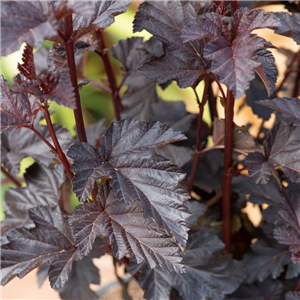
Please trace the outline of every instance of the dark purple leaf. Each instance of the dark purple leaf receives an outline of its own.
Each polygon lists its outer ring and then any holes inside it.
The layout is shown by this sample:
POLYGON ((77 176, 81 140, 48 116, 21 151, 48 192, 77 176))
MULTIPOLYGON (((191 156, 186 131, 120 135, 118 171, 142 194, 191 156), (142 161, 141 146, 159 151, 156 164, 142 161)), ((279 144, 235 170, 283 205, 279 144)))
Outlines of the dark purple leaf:
POLYGON ((271 108, 280 113, 282 113, 282 116, 288 118, 292 120, 294 126, 300 126, 300 100, 297 98, 290 98, 285 97, 281 98, 277 98, 270 100, 266 99, 266 100, 257 101, 256 103, 260 104, 267 107, 271 108))
POLYGON ((145 218, 153 217, 161 229, 163 228, 176 237, 177 241, 184 245, 187 238, 186 218, 190 215, 183 204, 189 197, 179 183, 186 175, 176 166, 171 164, 169 160, 155 154, 157 148, 172 142, 185 139, 184 135, 158 122, 141 122, 133 120, 123 120, 110 126, 100 142, 101 148, 96 149, 85 143, 71 146, 68 152, 68 156, 75 160, 71 168, 75 173, 73 181, 74 191, 81 202, 88 198, 96 180, 105 177, 111 177, 111 185, 117 198, 127 206, 138 200, 142 204, 145 218))
POLYGON ((250 106, 254 114, 257 114, 259 118, 263 118, 265 120, 269 120, 272 112, 272 110, 268 108, 261 106, 260 105, 256 103, 256 101, 266 99, 268 98, 268 94, 266 90, 265 86, 260 77, 256 74, 254 79, 250 82, 250 86, 248 90, 246 92, 246 102, 248 106, 250 106))
POLYGON ((252 283, 258 281, 263 282, 267 277, 271 275, 273 279, 277 279, 284 270, 284 266, 290 264, 290 254, 287 248, 273 241, 268 243, 263 240, 260 240, 255 243, 251 245, 252 252, 248 253, 244 256, 244 261, 247 271, 246 283, 252 283))
POLYGON ((86 129, 87 140, 89 144, 90 144, 96 147, 99 144, 103 134, 106 128, 105 123, 105 119, 101 119, 101 120, 95 123, 87 125, 85 129, 86 129))
POLYGON ((191 213, 192 214, 189 218, 188 221, 191 227, 194 223, 196 223, 198 219, 198 218, 204 214, 207 210, 208 209, 206 205, 203 203, 199 201, 195 200, 189 200, 191 201, 186 201, 185 204, 191 213))
POLYGON ((77 15, 73 18, 73 26, 74 34, 77 38, 95 30, 99 28, 103 29, 108 27, 114 23, 114 17, 122 13, 126 12, 126 7, 130 4, 130 0, 114 0, 110 1, 93 1, 93 15, 89 17, 77 15))
MULTIPOLYGON (((233 129, 233 150, 240 153, 245 154, 256 151, 260 151, 260 147, 256 145, 253 137, 251 136, 246 127, 241 127, 234 124, 233 129)), ((224 148, 225 146, 225 119, 219 119, 215 118, 213 125, 213 141, 215 145, 218 148, 224 148)))
POLYGON ((276 84, 277 80, 278 72, 277 68, 275 64, 275 59, 271 52, 264 48, 263 48, 256 51, 256 54, 262 65, 259 67, 255 69, 255 71, 260 77, 263 82, 266 89, 268 93, 268 96, 271 96, 274 92, 276 88, 276 84))
POLYGON ((264 143, 264 148, 265 154, 257 152, 251 153, 246 157, 245 163, 248 167, 249 175, 257 184, 266 184, 270 179, 271 174, 275 168, 280 168, 284 171, 291 181, 298 183, 300 182, 300 152, 298 147, 300 140, 300 127, 293 127, 292 125, 288 125, 283 122, 278 122, 269 133, 267 139, 264 143))
POLYGON ((281 25, 277 28, 275 32, 282 35, 290 37, 299 45, 300 45, 300 13, 295 13, 291 14, 284 12, 278 12, 280 13, 276 13, 276 17, 280 19, 281 25))
POLYGON ((56 35, 57 22, 53 16, 51 4, 49 1, 32 1, 28 2, 18 1, 1 1, 1 53, 5 56, 20 49, 21 44, 24 42, 35 48, 37 47, 46 39, 56 35))
MULTIPOLYGON (((30 130, 26 128, 21 128, 15 131, 7 133, 6 132, 1 135, 2 144, 1 145, 1 160, 5 167, 13 174, 18 174, 20 170, 20 163, 23 158, 27 157, 31 157, 37 162, 45 166, 49 166, 51 162, 55 157, 54 153, 52 153, 50 149, 35 133, 30 130)), ((70 132, 62 127, 55 124, 54 127, 56 134, 61 146, 64 151, 69 147, 72 142, 70 139, 70 132)), ((35 128, 38 131, 52 144, 52 140, 49 133, 47 126, 39 125, 35 126, 35 128)))
POLYGON ((4 209, 5 207, 5 218, 2 222, 1 227, 18 228, 24 227, 29 228, 33 227, 34 225, 28 214, 28 210, 33 207, 47 205, 51 207, 57 206, 59 201, 60 195, 61 194, 60 189, 65 179, 63 166, 59 164, 52 168, 48 168, 35 163, 26 170, 25 177, 26 187, 10 188, 6 191, 5 196, 4 209))
POLYGON ((139 11, 136 15, 134 23, 134 32, 141 31, 144 29, 151 33, 157 39, 163 43, 165 55, 144 65, 141 72, 149 79, 154 80, 161 84, 172 80, 176 80, 181 88, 185 88, 192 85, 198 79, 206 64, 202 56, 203 47, 204 45, 202 41, 183 43, 181 39, 182 28, 191 20, 204 13, 213 9, 213 4, 196 1, 146 1, 140 7, 139 11))
POLYGON ((84 300, 82 299, 94 300, 98 300, 99 298, 94 291, 90 289, 90 284, 100 284, 100 280, 99 271, 97 267, 93 263, 92 259, 89 257, 85 257, 80 261, 74 261, 72 267, 68 280, 63 287, 64 288, 59 289, 59 293, 61 298, 66 300, 73 299, 77 299, 84 300))
POLYGON ((39 76, 37 80, 17 80, 19 87, 19 91, 26 92, 40 98, 46 100, 50 99, 57 102, 59 105, 63 105, 72 108, 76 108, 76 103, 74 89, 71 82, 70 75, 62 69, 56 69, 54 70, 47 73, 49 74, 43 74, 39 76))
POLYGON ((259 185, 255 183, 252 179, 247 176, 238 176, 233 178, 233 189, 240 194, 248 194, 251 196, 247 200, 252 203, 261 205, 266 204, 270 205, 273 204, 279 205, 281 202, 281 195, 279 190, 280 188, 276 179, 272 177, 269 182, 265 185, 259 185))
POLYGON ((268 279, 261 283, 262 282, 257 282, 253 284, 243 284, 236 292, 231 295, 226 297, 225 299, 228 300, 263 300, 277 300, 281 299, 280 296, 281 295, 283 286, 282 287, 282 282, 268 278, 268 279))
MULTIPOLYGON (((184 42, 189 42, 199 40, 206 38, 211 38, 204 50, 203 55, 205 59, 211 61, 211 71, 219 77, 221 82, 227 85, 228 89, 232 90, 236 99, 241 97, 249 87, 251 81, 255 76, 255 69, 265 62, 257 51, 264 49, 267 41, 251 33, 254 29, 265 28, 276 28, 280 23, 273 13, 267 13, 262 10, 255 10, 251 11, 247 8, 241 8, 231 17, 224 16, 214 13, 208 13, 193 20, 183 30, 182 38, 184 42)), ((267 64, 269 65, 271 59, 267 58, 267 64)))
POLYGON ((24 126, 29 126, 33 125, 36 116, 39 111, 40 107, 40 102, 38 98, 34 96, 23 93, 15 92, 9 88, 7 81, 0 75, 1 95, 0 93, 1 107, 1 133, 5 131, 11 131, 24 126))
POLYGON ((281 244, 289 246, 289 249, 292 254, 292 260, 295 264, 300 262, 300 225, 299 227, 300 221, 300 210, 299 193, 292 191, 286 190, 284 194, 286 200, 281 202, 282 206, 278 213, 288 226, 283 226, 275 228, 274 233, 274 238, 281 244))
POLYGON ((49 266, 47 265, 41 265, 38 269, 37 273, 38 283, 39 288, 43 285, 44 281, 48 278, 49 266))
POLYGON ((2 246, 1 251, 1 273, 2 277, 1 284, 4 285, 17 275, 20 278, 22 278, 33 269, 42 264, 50 264, 49 273, 50 284, 54 288, 61 288, 68 279, 72 268, 72 264, 74 260, 82 259, 74 245, 72 231, 67 221, 61 213, 59 207, 53 208, 43 206, 30 209, 29 214, 36 227, 32 229, 21 229, 11 232, 8 238, 10 243, 2 246))
MULTIPOLYGON (((189 240, 184 258, 186 273, 179 274, 164 272, 164 274, 156 268, 152 270, 147 269, 143 264, 141 268, 142 273, 139 280, 140 286, 146 290, 144 296, 147 300, 151 299, 168 299, 170 293, 171 287, 175 288, 183 299, 198 300, 204 300, 208 298, 219 300, 224 299, 225 294, 231 293, 237 289, 240 283, 244 280, 244 276, 242 272, 242 264, 232 259, 230 255, 222 255, 221 251, 225 245, 215 236, 208 231, 204 229, 192 235, 189 240)), ((134 273, 139 269, 135 266, 130 266, 130 272, 134 273)))
POLYGON ((101 186, 98 195, 97 204, 87 204, 77 206, 69 218, 71 222, 75 222, 75 227, 74 231, 77 246, 83 255, 88 255, 96 236, 100 235, 107 238, 112 247, 113 254, 119 259, 123 258, 128 253, 138 263, 145 262, 152 268, 159 266, 160 268, 178 272, 183 271, 183 266, 179 263, 182 259, 179 248, 170 235, 169 237, 164 230, 160 229, 154 221, 150 219, 144 219, 141 205, 137 202, 127 207, 118 200, 107 183, 101 186))
POLYGON ((300 292, 294 291, 288 291, 290 292, 286 293, 285 298, 285 300, 300 300, 300 292))

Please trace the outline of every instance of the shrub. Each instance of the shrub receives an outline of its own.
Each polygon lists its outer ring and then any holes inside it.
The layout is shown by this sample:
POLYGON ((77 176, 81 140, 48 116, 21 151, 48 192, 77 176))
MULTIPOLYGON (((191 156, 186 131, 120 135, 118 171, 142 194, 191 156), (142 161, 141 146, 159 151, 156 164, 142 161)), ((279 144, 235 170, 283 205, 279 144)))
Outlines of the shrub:
POLYGON ((141 4, 134 20, 134 32, 146 30, 154 36, 146 41, 138 37, 121 40, 109 50, 105 46, 105 29, 113 23, 116 15, 125 12, 130 0, 89 2, 73 2, 11 1, 1 2, 1 31, 2 55, 7 55, 19 49, 22 43, 26 43, 13 90, 1 76, 1 126, 2 140, 1 171, 17 186, 5 192, 5 219, 2 223, 1 273, 3 286, 15 276, 21 278, 39 266, 40 281, 49 276, 51 286, 59 291, 62 299, 98 299, 88 284, 100 282, 98 270, 91 260, 107 252, 123 264, 144 290, 146 299, 299 299, 300 225, 299 211, 300 173, 300 112, 299 97, 300 75, 300 52, 283 51, 289 61, 283 79, 276 84, 278 74, 271 43, 252 31, 257 29, 268 28, 300 44, 300 10, 298 2, 283 2, 289 12, 268 12, 240 1, 147 1, 141 4), (85 69, 80 59, 88 52, 94 52, 101 57, 107 77, 107 83, 97 85, 111 95, 116 120, 106 130, 104 119, 88 126, 84 125, 79 90, 91 82, 82 79, 85 69), (156 89, 166 89, 173 80, 179 87, 192 89, 199 108, 199 114, 187 113, 183 101, 172 102, 161 100, 156 89), (245 95, 246 102, 263 121, 256 137, 249 134, 249 126, 240 127, 233 122, 235 101, 245 95), (66 128, 52 122, 49 100, 73 109, 76 122, 76 136, 72 137, 66 128), (243 209, 248 202, 259 205, 263 219, 258 227, 254 226, 243 209), (117 83, 109 52, 122 64, 123 81, 117 83), (25 157, 33 157, 34 163, 25 172, 22 180, 14 176, 20 172, 20 161, 25 157), (264 127, 273 110, 277 111, 275 124, 269 132, 264 127), (73 211, 70 207, 71 188, 80 203, 73 211), (203 122, 204 105, 209 105, 211 124, 203 122), (225 119, 218 118, 217 103, 220 99, 225 112, 225 119), (35 51, 45 39, 53 42, 51 48, 41 47, 35 51), (204 85, 200 94, 198 85, 204 85), (211 135, 213 143, 207 143, 211 135))

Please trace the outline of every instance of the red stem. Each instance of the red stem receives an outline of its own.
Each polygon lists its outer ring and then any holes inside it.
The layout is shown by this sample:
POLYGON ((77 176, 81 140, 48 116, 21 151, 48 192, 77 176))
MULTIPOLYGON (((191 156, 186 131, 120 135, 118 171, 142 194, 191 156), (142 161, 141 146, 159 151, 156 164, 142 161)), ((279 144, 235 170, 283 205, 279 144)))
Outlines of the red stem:
POLYGON ((44 141, 45 145, 46 143, 48 147, 49 146, 50 149, 56 153, 57 153, 57 150, 50 144, 48 140, 33 127, 29 127, 29 129, 33 131, 37 136, 39 136, 40 139, 44 141))
POLYGON ((100 31, 97 31, 98 38, 100 51, 95 51, 102 59, 110 86, 112 97, 112 99, 114 106, 115 117, 118 122, 120 120, 120 116, 122 109, 121 100, 119 95, 119 91, 116 82, 112 66, 109 58, 107 49, 105 43, 102 30, 98 30, 100 31))
POLYGON ((62 150, 56 135, 50 116, 47 105, 46 103, 43 109, 47 125, 49 132, 56 149, 56 151, 62 163, 70 178, 71 179, 72 179, 74 175, 71 171, 70 169, 70 165, 63 151, 62 150))
POLYGON ((187 189, 188 193, 190 193, 192 189, 196 173, 198 162, 199 157, 198 152, 200 151, 201 141, 202 123, 204 108, 205 105, 207 100, 207 95, 208 89, 210 82, 210 75, 208 74, 205 79, 205 85, 203 93, 202 101, 201 104, 195 87, 193 89, 195 94, 199 109, 199 111, 197 123, 197 136, 196 141, 195 152, 193 158, 191 173, 188 182, 187 189))
POLYGON ((295 53, 290 63, 287 67, 286 71, 285 71, 283 80, 281 82, 277 88, 275 89, 274 94, 276 97, 278 93, 281 90, 283 85, 289 76, 291 72, 292 74, 292 70, 290 70, 297 58, 300 53, 300 51, 296 53, 295 53))
POLYGON ((1 172, 12 182, 18 187, 21 187, 22 186, 20 182, 10 173, 1 165, 1 172))
POLYGON ((212 73, 211 73, 218 86, 220 91, 221 91, 223 99, 225 100, 226 98, 225 93, 222 87, 220 82, 216 76, 212 73))
POLYGON ((75 118, 77 131, 80 142, 87 142, 86 134, 84 124, 81 105, 78 84, 77 79, 75 59, 74 48, 74 42, 71 37, 73 33, 73 26, 72 15, 68 15, 70 16, 65 17, 65 36, 66 38, 65 47, 67 55, 67 59, 69 68, 70 76, 75 95, 76 103, 76 109, 74 109, 74 116, 75 118))
POLYGON ((298 282, 294 290, 295 291, 299 291, 300 287, 300 277, 298 281, 298 282))
POLYGON ((234 110, 233 112, 234 104, 234 99, 232 91, 228 91, 226 102, 225 111, 225 145, 224 160, 223 183, 223 240, 225 244, 225 252, 230 254, 231 234, 231 215, 230 217, 231 209, 231 187, 232 175, 231 171, 232 163, 233 138, 233 124, 234 110))
POLYGON ((214 119, 218 117, 218 115, 216 107, 216 97, 214 95, 212 88, 211 82, 210 82, 208 90, 208 98, 210 114, 212 123, 213 124, 214 119))
POLYGON ((294 88, 293 93, 293 97, 298 97, 300 93, 299 89, 300 91, 300 55, 298 61, 297 75, 294 88))

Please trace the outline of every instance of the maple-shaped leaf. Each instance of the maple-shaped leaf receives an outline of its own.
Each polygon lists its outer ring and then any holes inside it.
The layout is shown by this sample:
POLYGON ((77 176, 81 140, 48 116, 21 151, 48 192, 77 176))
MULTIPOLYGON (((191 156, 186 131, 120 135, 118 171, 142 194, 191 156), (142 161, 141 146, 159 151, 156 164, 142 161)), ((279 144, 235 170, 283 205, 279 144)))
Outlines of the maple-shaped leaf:
POLYGON ((20 279, 32 270, 42 264, 50 264, 49 273, 50 284, 54 288, 61 288, 68 279, 72 268, 72 264, 74 260, 81 260, 81 255, 74 245, 72 231, 70 226, 62 214, 59 207, 53 208, 46 206, 42 206, 29 209, 29 214, 36 227, 32 229, 19 229, 11 232, 8 238, 11 243, 1 246, 1 276, 2 274, 1 284, 4 285, 17 275, 20 279))
POLYGON ((38 98, 32 95, 29 95, 25 93, 16 92, 10 89, 6 80, 0 75, 0 84, 1 88, 0 97, 1 102, 0 106, 1 112, 1 133, 5 131, 11 131, 21 127, 34 125, 33 124, 40 107, 40 103, 38 98))
POLYGON ((45 39, 56 35, 57 21, 50 12, 51 10, 51 3, 48 1, 32 1, 28 2, 18 1, 1 1, 1 53, 5 56, 15 51, 19 50, 22 43, 25 42, 34 48, 39 46, 45 39))
POLYGON ((275 228, 274 233, 274 238, 281 244, 289 246, 289 249, 292 254, 292 260, 295 264, 300 262, 300 228, 299 224, 300 220, 300 213, 299 215, 300 210, 299 193, 291 190, 287 189, 284 194, 285 201, 281 202, 282 207, 278 212, 280 216, 285 222, 287 226, 283 226, 275 228))
POLYGON ((170 80, 176 80, 181 88, 185 88, 194 84, 202 73, 206 63, 202 56, 204 44, 202 41, 198 41, 185 43, 181 40, 181 35, 183 27, 191 20, 208 11, 212 11, 215 7, 210 3, 206 3, 198 1, 146 1, 140 7, 135 17, 134 24, 134 32, 142 31, 144 29, 151 33, 157 39, 163 43, 165 55, 142 66, 142 74, 149 79, 154 80, 161 84, 165 83, 170 80))
POLYGON ((269 133, 267 138, 264 143, 264 150, 265 154, 258 152, 250 153, 245 160, 245 163, 248 168, 249 175, 257 184, 266 184, 270 179, 270 177, 274 169, 281 168, 292 182, 300 183, 300 151, 297 146, 300 141, 300 127, 295 127, 282 122, 278 122, 269 133))
POLYGON ((68 280, 63 287, 64 288, 59 289, 59 293, 61 298, 66 300, 73 299, 77 299, 82 300, 86 299, 93 300, 98 300, 99 298, 95 292, 90 288, 90 284, 100 284, 100 280, 99 271, 97 267, 93 263, 91 257, 85 257, 79 261, 74 261, 71 272, 70 272, 68 280))
POLYGON ((182 38, 184 42, 188 42, 202 40, 205 38, 211 38, 204 49, 203 55, 205 59, 211 61, 211 71, 218 76, 221 82, 227 85, 228 89, 233 91, 234 98, 237 99, 244 95, 245 91, 249 88, 250 82, 255 77, 255 73, 254 69, 258 68, 263 62, 258 56, 257 51, 264 48, 267 43, 263 38, 251 33, 253 30, 261 28, 275 28, 280 25, 279 21, 273 13, 268 13, 262 10, 253 10, 251 11, 247 8, 241 8, 236 11, 232 17, 229 17, 214 13, 207 13, 190 22, 183 30, 182 38))
POLYGON ((283 246, 279 244, 274 241, 270 241, 258 240, 257 242, 251 245, 252 252, 248 253, 244 256, 244 261, 247 271, 246 283, 252 283, 258 280, 260 282, 264 281, 267 277, 271 275, 273 279, 277 279, 284 270, 284 266, 290 264, 290 254, 287 247, 283 246))
POLYGON ((96 180, 105 177, 111 178, 111 185, 117 198, 127 206, 138 200, 142 204, 145 218, 153 217, 158 225, 174 235, 178 242, 184 245, 187 238, 186 218, 190 215, 182 202, 190 198, 179 183, 186 176, 178 167, 172 164, 169 160, 155 154, 155 149, 169 143, 185 139, 183 134, 157 122, 141 122, 134 120, 124 120, 111 124, 100 143, 101 148, 96 148, 86 143, 71 146, 66 154, 74 160, 71 169, 75 174, 73 181, 73 189, 81 203, 88 198, 96 180))
MULTIPOLYGON (((4 132, 1 136, 1 161, 8 170, 13 174, 18 174, 20 171, 20 163, 23 158, 27 157, 31 157, 37 162, 45 166, 49 166, 51 162, 55 157, 55 155, 50 149, 35 133, 30 130, 26 128, 21 128, 11 132, 4 132)), ((70 138, 70 132, 64 128, 60 126, 55 124, 54 127, 58 140, 64 152, 68 148, 72 142, 70 138)), ((47 126, 40 125, 36 125, 35 129, 41 134, 52 144, 52 140, 47 126)))
POLYGON ((73 25, 74 35, 77 39, 82 36, 97 29, 98 28, 103 29, 108 27, 114 23, 114 17, 122 13, 126 12, 126 7, 130 4, 130 0, 114 0, 110 1, 93 1, 91 5, 93 6, 93 15, 89 17, 79 15, 75 15, 73 19, 73 25))
POLYGON ((282 292, 283 286, 281 281, 275 280, 274 280, 269 277, 269 278, 262 282, 256 282, 252 284, 244 284, 240 286, 238 290, 231 295, 228 296, 224 299, 229 300, 258 300, 256 299, 265 300, 277 300, 281 299, 280 296, 282 292))
MULTIPOLYGON (((232 259, 230 255, 222 255, 221 251, 225 246, 216 236, 211 234, 209 230, 202 229, 190 236, 184 258, 186 273, 181 274, 164 272, 163 274, 156 268, 151 270, 142 265, 141 269, 142 273, 139 279, 139 283, 145 291, 144 296, 147 300, 169 299, 171 287, 175 288, 183 299, 197 300, 214 299, 219 300, 224 299, 225 294, 231 293, 237 289, 239 285, 244 279, 243 269, 241 263, 232 259)), ((131 273, 135 273, 138 268, 135 266, 129 268, 131 273)))
POLYGON ((275 13, 277 18, 279 19, 281 23, 275 31, 278 35, 279 34, 290 37, 299 45, 300 45, 300 13, 294 13, 290 14, 285 12, 278 12, 280 13, 275 13))
POLYGON ((271 108, 278 112, 282 114, 282 116, 288 118, 292 120, 294 126, 300 126, 300 99, 296 98, 290 98, 285 97, 281 98, 275 98, 271 100, 266 99, 266 100, 257 101, 256 103, 260 104, 267 107, 271 108))
POLYGON ((183 267, 179 262, 183 259, 179 253, 180 250, 173 239, 151 219, 144 219, 141 204, 136 202, 127 207, 117 199, 111 188, 109 187, 109 183, 105 183, 100 188, 97 199, 98 203, 94 204, 86 204, 77 206, 69 217, 70 221, 75 223, 74 234, 75 232, 76 245, 84 256, 88 254, 96 237, 100 235, 106 237, 112 248, 113 254, 119 259, 123 258, 128 253, 138 263, 145 262, 152 268, 159 266, 160 268, 178 272, 183 271, 183 267))
MULTIPOLYGON (((233 149, 237 152, 245 154, 256 151, 259 151, 260 149, 255 143, 254 139, 248 131, 246 127, 241 127, 234 124, 233 129, 233 149)), ((219 148, 224 148, 225 146, 225 119, 219 119, 215 118, 213 126, 213 141, 216 147, 219 148)))
POLYGON ((52 168, 49 168, 35 163, 27 169, 24 175, 26 185, 25 187, 11 188, 8 189, 5 194, 4 210, 5 214, 5 218, 2 222, 1 227, 18 228, 23 227, 30 228, 34 226, 33 221, 29 218, 28 211, 32 207, 47 205, 51 207, 57 206, 60 198, 60 188, 65 179, 63 166, 59 164, 52 168))
POLYGON ((300 292, 294 291, 290 291, 288 292, 287 292, 285 296, 285 300, 300 300, 300 292))

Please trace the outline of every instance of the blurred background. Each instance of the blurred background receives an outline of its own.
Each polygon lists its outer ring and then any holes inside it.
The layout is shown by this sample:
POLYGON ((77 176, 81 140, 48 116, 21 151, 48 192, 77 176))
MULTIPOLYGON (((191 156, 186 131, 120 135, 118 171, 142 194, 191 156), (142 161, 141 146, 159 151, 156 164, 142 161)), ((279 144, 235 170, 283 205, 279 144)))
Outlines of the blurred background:
MULTIPOLYGON (((100 57, 94 53, 85 52, 83 59, 84 69, 84 78, 91 81, 82 88, 80 92, 83 109, 85 123, 90 124, 105 118, 107 127, 114 118, 111 96, 100 87, 104 86, 108 86, 104 69, 100 57)), ((17 278, 14 279, 4 287, 1 287, 2 299, 60 299, 57 292, 51 288, 48 281, 44 282, 41 288, 38 287, 36 269, 21 280, 17 278)), ((133 1, 128 8, 126 13, 116 17, 115 23, 104 31, 105 33, 106 44, 109 49, 120 40, 135 36, 141 36, 147 39, 152 36, 146 32, 132 34, 132 22, 135 14, 141 1, 133 1)), ((182 89, 178 88, 176 83, 174 82, 164 90, 158 87, 158 92, 162 99, 172 101, 181 100, 185 102, 187 111, 194 113, 198 112, 197 106, 192 88, 182 89)), ((240 126, 243 125, 251 124, 250 131, 254 136, 257 133, 262 121, 258 116, 253 114, 251 108, 246 105, 241 105, 245 99, 240 99, 236 101, 235 110, 235 123, 240 126)), ((101 277, 101 286, 93 286, 93 289, 97 290, 101 289, 101 293, 108 289, 104 286, 117 286, 117 279, 113 267, 111 256, 105 256, 95 261, 96 266, 100 269, 101 277)), ((14 53, 6 57, 1 57, 1 73, 13 86, 13 79, 18 74, 17 65, 21 61, 22 53, 22 47, 19 51, 14 53)), ((75 133, 74 128, 75 124, 73 112, 71 109, 52 103, 50 109, 55 111, 52 116, 53 122, 63 125, 74 135, 75 133)), ((257 33, 273 43, 276 47, 290 50, 294 52, 299 51, 299 47, 291 39, 275 35, 272 30, 257 30, 257 33)), ((276 59, 276 63, 279 71, 278 83, 283 77, 286 65, 287 57, 278 50, 271 49, 276 59)), ((251 204, 246 209, 250 219, 258 226, 260 221, 260 213, 259 209, 251 204)), ((114 69, 117 82, 121 82, 123 73, 121 69, 121 64, 111 56, 111 60, 114 69)), ((1 202, 3 198, 6 189, 11 186, 1 173, 2 178, 1 187, 1 202)), ((122 299, 120 288, 119 291, 101 297, 101 299, 111 299, 115 300, 122 299)), ((29 158, 25 158, 22 162, 20 176, 24 173, 25 169, 33 163, 33 159, 29 158)), ((133 284, 132 289, 136 299, 142 299, 142 293, 137 286, 133 284)), ((279 5, 263 7, 269 11, 284 11, 284 7, 279 5)), ((204 115, 204 121, 211 125, 211 122, 208 107, 206 107, 204 115)), ((270 127, 274 121, 274 116, 271 116, 270 121, 264 123, 264 127, 270 127)), ((222 105, 218 104, 219 117, 224 117, 222 105)), ((73 195, 72 200, 72 207, 77 206, 77 199, 73 195)), ((201 96, 202 84, 200 83, 198 87, 198 91, 201 96)), ((44 46, 51 47, 51 42, 45 42, 44 46)), ((1 212, 1 219, 4 218, 3 206, 1 212)))

